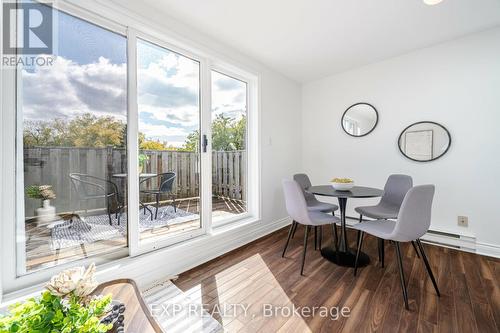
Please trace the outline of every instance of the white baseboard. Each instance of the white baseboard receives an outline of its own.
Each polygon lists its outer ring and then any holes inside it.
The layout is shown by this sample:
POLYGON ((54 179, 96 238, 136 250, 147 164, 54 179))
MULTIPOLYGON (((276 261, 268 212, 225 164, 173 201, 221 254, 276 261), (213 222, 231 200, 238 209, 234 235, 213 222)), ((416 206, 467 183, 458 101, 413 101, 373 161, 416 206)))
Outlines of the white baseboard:
MULTIPOLYGON (((478 242, 475 236, 470 234, 459 233, 435 229, 437 230, 431 230, 420 239, 424 242, 435 245, 459 250, 497 258, 500 258, 500 246, 486 243, 478 242)), ((347 224, 352 225, 356 224, 358 219, 353 217, 347 217, 347 224)))
POLYGON ((476 245, 476 252, 474 252, 481 255, 488 256, 498 258, 500 258, 500 246, 491 244, 477 242, 476 245))

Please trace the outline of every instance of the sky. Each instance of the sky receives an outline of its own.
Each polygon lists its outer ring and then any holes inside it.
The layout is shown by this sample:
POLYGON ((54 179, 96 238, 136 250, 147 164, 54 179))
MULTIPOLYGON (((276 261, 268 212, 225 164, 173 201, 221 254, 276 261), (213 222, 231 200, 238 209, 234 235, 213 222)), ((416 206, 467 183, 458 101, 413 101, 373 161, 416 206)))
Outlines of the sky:
MULTIPOLYGON (((25 120, 43 120, 48 121, 58 118, 70 119, 78 115, 88 112, 98 116, 111 116, 126 123, 127 109, 127 61, 125 37, 69 15, 60 12, 57 16, 58 24, 58 43, 57 58, 52 67, 39 67, 23 70, 22 79, 22 107, 25 120)), ((200 109, 199 62, 142 40, 137 40, 139 129, 149 140, 157 140, 178 147, 183 145, 188 134, 199 128, 200 109)), ((216 72, 212 72, 212 116, 223 114, 236 120, 246 113, 246 83, 216 72)))

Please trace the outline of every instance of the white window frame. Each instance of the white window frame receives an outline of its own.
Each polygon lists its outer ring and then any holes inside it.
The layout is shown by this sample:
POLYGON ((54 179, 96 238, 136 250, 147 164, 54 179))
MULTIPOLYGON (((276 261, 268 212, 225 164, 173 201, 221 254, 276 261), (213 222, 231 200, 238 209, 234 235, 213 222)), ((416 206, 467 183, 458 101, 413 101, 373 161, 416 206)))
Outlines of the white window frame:
MULTIPOLYGON (((0 131, 0 218, 3 222, 0 226, 0 302, 3 294, 12 292, 39 284, 61 270, 70 267, 95 262, 104 269, 110 269, 120 260, 133 257, 181 242, 186 243, 191 238, 222 232, 229 226, 236 227, 261 220, 260 169, 261 162, 260 151, 260 76, 251 69, 210 51, 202 46, 198 47, 164 28, 151 26, 144 19, 128 16, 116 5, 106 5, 93 1, 84 8, 76 1, 68 0, 60 0, 52 4, 54 8, 126 37, 127 41, 128 111, 127 117, 128 133, 127 151, 128 161, 128 212, 129 218, 128 247, 108 254, 103 254, 20 275, 18 255, 25 255, 23 245, 16 245, 18 221, 25 213, 19 211, 24 201, 24 190, 20 191, 15 179, 23 181, 23 165, 22 149, 15 149, 19 142, 19 122, 22 124, 22 112, 17 111, 17 86, 16 69, 0 67, 0 94, 1 98, 0 131), (138 230, 139 196, 138 182, 134 181, 138 176, 138 122, 137 95, 136 38, 141 38, 200 62, 200 141, 204 134, 211 138, 211 71, 214 70, 236 78, 247 83, 247 162, 248 166, 247 185, 247 213, 221 221, 212 229, 211 216, 212 208, 211 195, 201 195, 201 228, 195 231, 140 244, 138 230), (21 200, 18 206, 16 200, 21 200)), ((205 153, 200 152, 201 174, 200 193, 211 193, 211 139, 205 153)), ((21 230, 20 237, 25 233, 21 230)))
MULTIPOLYGON (((216 230, 238 221, 245 220, 260 219, 260 213, 258 209, 260 205, 259 199, 260 188, 259 159, 254 157, 258 155, 258 147, 259 143, 257 139, 259 137, 258 130, 258 121, 259 117, 258 108, 258 77, 233 66, 220 62, 212 62, 210 68, 210 73, 213 71, 245 83, 246 85, 246 105, 247 109, 246 116, 247 120, 245 138, 245 145, 247 152, 247 168, 246 183, 247 189, 247 211, 239 215, 222 219, 214 224, 212 221, 212 227, 216 230)), ((210 112, 210 131, 212 119, 212 112, 210 112)), ((211 151, 211 139, 210 142, 210 153, 211 151)))
MULTIPOLYGON (((205 169, 208 169, 205 153, 200 150, 200 196, 201 200, 200 204, 201 210, 200 219, 201 227, 195 230, 191 230, 170 235, 164 235, 143 240, 130 241, 131 256, 135 256, 161 248, 169 246, 206 234, 210 227, 210 220, 207 214, 203 214, 205 207, 210 207, 211 203, 207 195, 203 195, 203 190, 206 186, 207 179, 205 169)), ((206 109, 205 103, 207 98, 205 90, 205 86, 206 74, 203 69, 207 67, 208 60, 168 42, 145 33, 129 28, 129 52, 134 54, 134 64, 129 63, 128 69, 129 73, 129 77, 134 77, 137 84, 137 40, 139 39, 153 44, 159 47, 186 57, 199 63, 199 113, 200 111, 199 120, 200 140, 206 131, 206 120, 204 116, 206 109)), ((128 136, 129 144, 134 144, 137 146, 138 138, 138 120, 139 116, 138 107, 138 102, 135 100, 129 104, 129 112, 131 120, 133 119, 135 128, 128 131, 128 136)), ((139 207, 138 171, 131 172, 129 171, 129 205, 132 207, 139 207)), ((138 165, 133 161, 138 161, 138 148, 131 146, 129 158, 129 170, 132 164, 138 165)), ((139 209, 136 216, 134 211, 132 223, 137 229, 139 209)), ((136 84, 132 83, 134 91, 131 95, 137 98, 137 88, 136 84)), ((139 237, 139 230, 131 230, 134 234, 132 238, 139 237)))

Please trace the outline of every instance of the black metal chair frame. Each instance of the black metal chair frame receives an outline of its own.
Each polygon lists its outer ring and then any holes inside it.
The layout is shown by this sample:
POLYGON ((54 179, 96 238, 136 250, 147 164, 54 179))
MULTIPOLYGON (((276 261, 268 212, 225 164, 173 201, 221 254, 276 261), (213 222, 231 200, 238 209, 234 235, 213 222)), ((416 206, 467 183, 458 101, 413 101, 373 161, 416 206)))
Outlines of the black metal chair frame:
POLYGON ((85 201, 101 199, 105 199, 107 213, 110 225, 112 225, 112 221, 111 214, 114 213, 119 225, 122 212, 124 208, 124 205, 116 184, 108 180, 86 174, 78 173, 70 173, 69 176, 71 181, 80 201, 85 201), (101 194, 88 194, 84 186, 89 186, 103 192, 101 194), (116 212, 112 212, 111 207, 111 199, 114 198, 117 206, 116 212), (80 185, 79 183, 83 184, 82 188, 84 193, 79 189, 80 185), (108 184, 112 190, 113 191, 108 191, 108 184), (101 184, 94 182, 96 181, 101 182, 101 184))
MULTIPOLYGON (((401 250, 400 247, 400 242, 396 241, 391 241, 394 245, 396 250, 400 279, 404 302, 405 304, 405 308, 409 311, 408 297, 407 286, 405 278, 404 273, 401 250)), ((418 246, 419 251, 420 249, 420 256, 417 258, 422 258, 427 272, 437 294, 440 298, 440 292, 436 281, 427 257, 420 239, 415 240, 411 242, 418 256, 417 246, 416 248, 414 241, 418 246)), ((354 275, 355 277, 357 272, 358 266, 358 259, 362 248, 364 232, 359 232, 358 237, 356 256, 354 271, 354 275)))
MULTIPOLYGON (((140 193, 148 195, 154 195, 156 200, 155 208, 155 212, 154 219, 157 219, 158 209, 159 211, 160 196, 163 194, 170 194, 172 200, 172 204, 175 212, 177 211, 176 202, 176 196, 173 192, 173 184, 175 180, 176 176, 176 172, 165 172, 167 173, 162 173, 149 177, 145 178, 140 181, 139 187, 144 183, 148 181, 156 178, 160 178, 160 183, 157 188, 152 190, 144 189, 140 190, 140 193), (166 191, 161 189, 165 186, 169 187, 166 191), (170 186, 167 185, 170 181, 170 186)), ((149 209, 143 203, 144 210, 149 209)), ((153 220, 153 216, 151 213, 151 220, 153 220)))

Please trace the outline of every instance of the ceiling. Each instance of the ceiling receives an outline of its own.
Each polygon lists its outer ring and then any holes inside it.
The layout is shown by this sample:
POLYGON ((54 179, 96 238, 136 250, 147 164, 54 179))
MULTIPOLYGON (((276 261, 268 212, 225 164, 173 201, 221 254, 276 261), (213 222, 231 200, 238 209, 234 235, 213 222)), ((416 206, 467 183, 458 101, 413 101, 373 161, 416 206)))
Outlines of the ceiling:
POLYGON ((161 0, 142 0, 141 4, 174 18, 230 46, 299 82, 306 82, 408 52, 420 48, 500 25, 500 0, 446 0, 435 6, 427 6, 420 0, 161 0))

